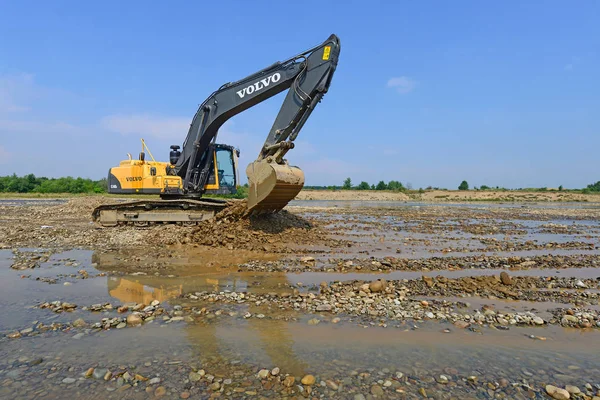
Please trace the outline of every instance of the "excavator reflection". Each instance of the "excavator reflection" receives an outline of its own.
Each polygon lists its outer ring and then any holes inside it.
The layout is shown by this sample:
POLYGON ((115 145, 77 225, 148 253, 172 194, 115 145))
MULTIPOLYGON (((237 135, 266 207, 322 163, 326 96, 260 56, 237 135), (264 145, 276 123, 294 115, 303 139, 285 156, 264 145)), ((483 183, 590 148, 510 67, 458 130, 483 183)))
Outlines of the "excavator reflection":
MULTIPOLYGON (((250 318, 241 322, 237 317, 208 320, 195 324, 185 324, 184 329, 192 347, 197 350, 199 359, 208 360, 214 367, 226 369, 232 359, 231 352, 244 348, 243 355, 238 351, 233 357, 242 362, 239 357, 252 358, 253 365, 257 362, 265 363, 264 367, 277 366, 284 371, 297 375, 305 375, 307 364, 298 358, 294 351, 294 339, 289 329, 289 323, 283 320, 250 318)), ((200 291, 221 291, 225 290, 252 293, 276 292, 280 287, 289 288, 286 273, 273 273, 267 277, 247 272, 239 273, 232 269, 202 268, 195 268, 196 272, 175 277, 130 275, 122 277, 109 276, 107 279, 109 295, 123 303, 141 303, 148 304, 153 300, 163 301, 172 300, 174 304, 185 303, 185 299, 177 300, 182 294, 200 291)), ((109 270, 114 260, 109 253, 96 253, 93 257, 98 269, 109 270)), ((250 301, 237 308, 238 316, 248 312, 254 315, 265 311, 250 301)))

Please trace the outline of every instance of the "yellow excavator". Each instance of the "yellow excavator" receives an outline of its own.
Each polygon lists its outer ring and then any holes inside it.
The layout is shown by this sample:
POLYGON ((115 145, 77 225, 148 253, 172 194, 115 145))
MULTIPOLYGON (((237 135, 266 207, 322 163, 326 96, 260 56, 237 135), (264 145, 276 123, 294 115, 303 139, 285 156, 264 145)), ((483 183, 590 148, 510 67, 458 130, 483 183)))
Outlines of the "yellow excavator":
POLYGON ((248 212, 271 212, 281 210, 297 195, 304 185, 304 173, 297 167, 289 165, 284 157, 288 151, 294 148, 294 142, 309 116, 328 90, 337 64, 341 47, 339 38, 332 34, 325 42, 284 61, 278 62, 241 80, 224 84, 207 98, 199 107, 192 121, 183 145, 172 145, 168 162, 156 162, 148 150, 151 160, 146 160, 145 142, 138 160, 130 158, 108 172, 108 192, 115 194, 160 194, 159 200, 141 200, 100 206, 93 211, 94 220, 104 226, 131 224, 143 226, 153 223, 175 223, 191 225, 203 220, 210 219, 219 211, 228 206, 227 201, 202 196, 206 194, 234 194, 239 184, 237 163, 239 151, 232 146, 215 143, 219 129, 228 119, 288 89, 285 99, 257 159, 245 168, 249 185, 248 200, 248 212))

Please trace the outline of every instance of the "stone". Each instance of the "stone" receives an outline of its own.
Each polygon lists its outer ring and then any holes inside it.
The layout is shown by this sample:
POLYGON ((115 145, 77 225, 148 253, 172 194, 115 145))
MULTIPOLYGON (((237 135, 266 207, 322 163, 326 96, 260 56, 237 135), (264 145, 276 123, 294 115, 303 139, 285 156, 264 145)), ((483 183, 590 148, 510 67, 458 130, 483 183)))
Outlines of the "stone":
POLYGON ((374 293, 379 292, 385 290, 386 286, 386 281, 382 279, 377 279, 379 280, 374 281, 369 284, 369 287, 370 291, 374 293))
POLYGON ((314 376, 309 374, 310 375, 306 375, 301 379, 301 383, 304 385, 310 386, 314 384, 316 379, 315 378, 314 376))
POLYGON ((468 322, 459 320, 459 321, 454 322, 454 326, 455 326, 460 329, 465 329, 471 325, 468 322))
POLYGON ((331 311, 333 307, 329 304, 322 304, 318 306, 317 306, 316 310, 319 311, 331 311))
POLYGON ((308 321, 308 325, 316 325, 320 323, 320 320, 316 318, 313 318, 308 321))
POLYGON ((161 379, 157 377, 150 379, 148 382, 149 385, 152 385, 160 383, 161 379))
POLYGON ((556 400, 565 400, 570 399, 570 394, 567 390, 551 385, 547 385, 545 388, 547 394, 551 397, 556 400))
POLYGON ((209 387, 211 390, 216 391, 220 389, 221 385, 219 382, 213 382, 209 387))
POLYGON ((152 306, 158 306, 160 303, 161 302, 157 300, 153 300, 150 304, 152 306))
POLYGON ((357 394, 354 396, 354 400, 366 400, 365 396, 362 394, 357 394))
POLYGON ((378 385, 376 384, 374 385, 372 385, 370 391, 372 395, 380 397, 383 397, 384 393, 383 389, 378 385))
POLYGON ((271 374, 271 375, 275 376, 279 375, 280 371, 281 370, 277 367, 276 367, 272 369, 271 374))
POLYGON ((127 325, 132 326, 136 326, 141 324, 142 322, 142 318, 137 314, 131 314, 126 317, 127 325))
POLYGON ((532 321, 534 322, 534 324, 538 325, 542 325, 544 324, 544 320, 541 318, 537 316, 535 317, 534 317, 532 321))
POLYGON ((92 377, 95 379, 104 379, 104 378, 108 371, 108 369, 104 368, 96 368, 92 373, 92 377))
POLYGON ((283 384, 284 386, 290 388, 288 387, 292 387, 295 381, 295 378, 292 376, 288 376, 284 379, 283 384))
POLYGON ((308 263, 316 261, 315 260, 315 258, 310 256, 304 256, 306 257, 301 257, 300 261, 304 263, 308 263))
POLYGON ((112 377, 112 373, 111 371, 107 371, 103 378, 105 381, 109 381, 112 377))
POLYGON ((576 386, 570 385, 566 385, 565 390, 567 390, 570 394, 574 395, 582 393, 581 392, 581 390, 576 386))
POLYGON ((76 381, 76 379, 72 378, 64 378, 62 381, 62 383, 69 384, 75 383, 76 381))
POLYGON ((580 280, 579 280, 576 282, 576 286, 579 288, 587 288, 587 285, 580 280))
POLYGON ((267 369, 263 369, 259 371, 257 375, 259 379, 265 379, 267 378, 269 374, 269 370, 267 369))
POLYGON ((500 279, 503 285, 512 285, 513 283, 513 281, 511 277, 507 272, 503 271, 500 275, 500 279))
POLYGON ((190 396, 190 392, 185 391, 181 393, 180 396, 181 399, 188 399, 190 396))
POLYGON ((449 380, 448 379, 445 375, 440 375, 437 380, 438 383, 443 384, 447 384, 449 380))
POLYGON ((122 329, 126 327, 128 325, 124 322, 119 323, 116 327, 116 329, 122 329))
POLYGON ((188 377, 191 383, 192 382, 197 382, 203 377, 198 373, 193 371, 191 372, 190 372, 188 377))
POLYGON ((334 318, 330 321, 334 324, 336 324, 340 322, 341 320, 341 318, 337 317, 334 318))
POLYGON ((327 386, 328 387, 332 390, 337 391, 339 389, 339 385, 337 385, 334 381, 330 380, 326 380, 325 382, 327 386))
POLYGON ((87 323, 81 318, 77 318, 72 324, 73 327, 82 328, 87 326, 87 323))
POLYGON ((27 328, 22 330, 19 332, 23 335, 29 334, 29 333, 33 332, 33 328, 27 328))
POLYGON ((154 395, 157 397, 161 397, 165 395, 166 393, 166 388, 163 386, 158 386, 154 392, 154 395))
POLYGON ((90 377, 91 377, 94 371, 94 368, 92 367, 88 369, 84 374, 84 376, 89 378, 90 377))

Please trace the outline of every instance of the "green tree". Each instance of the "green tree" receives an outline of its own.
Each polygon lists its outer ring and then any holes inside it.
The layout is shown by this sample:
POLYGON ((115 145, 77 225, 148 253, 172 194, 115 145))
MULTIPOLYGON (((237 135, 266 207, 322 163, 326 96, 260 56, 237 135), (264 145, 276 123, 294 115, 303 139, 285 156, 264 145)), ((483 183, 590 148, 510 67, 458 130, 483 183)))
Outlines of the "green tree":
POLYGON ((358 185, 357 189, 360 190, 370 190, 370 186, 367 182, 363 181, 358 185))
POLYGON ((384 181, 379 181, 376 187, 376 190, 387 190, 388 186, 387 185, 384 181))
POLYGON ((387 184, 387 186, 388 190, 399 191, 404 191, 405 189, 401 182, 393 180, 387 184))
POLYGON ((352 189, 352 183, 351 178, 346 178, 343 183, 342 189, 348 190, 352 189))
POLYGON ((485 185, 481 185, 480 188, 480 190, 490 190, 491 188, 489 186, 485 185))
POLYGON ((469 190, 469 186, 467 181, 465 180, 463 180, 460 185, 459 184, 458 190, 469 190))
POLYGON ((559 191, 563 191, 563 187, 561 184, 558 188, 559 191))
POLYGON ((587 187, 588 191, 593 192, 600 192, 600 181, 597 182, 593 184, 589 184, 587 187))
POLYGON ((373 183, 371 186, 371 190, 376 190, 376 187, 373 183))

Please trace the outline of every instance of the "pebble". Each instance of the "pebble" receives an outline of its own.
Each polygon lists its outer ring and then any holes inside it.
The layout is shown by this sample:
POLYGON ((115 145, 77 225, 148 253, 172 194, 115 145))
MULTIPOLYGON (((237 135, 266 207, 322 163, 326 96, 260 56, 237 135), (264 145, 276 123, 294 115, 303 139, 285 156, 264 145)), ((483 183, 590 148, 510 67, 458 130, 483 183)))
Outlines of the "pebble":
POLYGON ((384 392, 382 388, 378 385, 372 385, 370 390, 372 395, 377 396, 383 396, 384 394, 384 392))
MULTIPOLYGON (((193 372, 190 372, 188 377, 191 382, 195 382, 199 381, 202 377, 199 373, 195 372, 191 371, 193 372)), ((153 378, 156 379, 158 378, 153 378)))
POLYGON ((132 326, 136 326, 141 324, 142 322, 142 318, 137 314, 131 314, 126 317, 127 325, 132 326))
POLYGON ((316 379, 315 378, 314 376, 309 374, 310 375, 306 375, 301 379, 301 383, 304 385, 305 385, 309 386, 314 384, 316 379))
POLYGON ((541 318, 537 316, 533 318, 533 322, 537 325, 542 325, 544 324, 544 320, 541 318))
POLYGON ((337 317, 334 318, 330 321, 334 324, 336 324, 340 322, 341 320, 341 318, 337 317))
POLYGON ((166 393, 166 388, 163 386, 158 386, 154 392, 154 394, 156 397, 160 397, 165 395, 166 393))
POLYGON ((76 379, 72 378, 64 378, 62 381, 62 383, 69 384, 75 383, 76 381, 76 379))
POLYGON ((160 383, 161 379, 157 377, 150 379, 148 382, 149 385, 152 385, 160 383))
POLYGON ((119 323, 116 327, 116 329, 121 329, 126 327, 128 325, 124 322, 119 323))
POLYGON ((281 370, 277 367, 276 367, 271 370, 271 375, 275 376, 279 375, 280 371, 281 370))
POLYGON ((567 390, 551 385, 547 385, 545 388, 547 394, 556 400, 565 400, 570 399, 570 394, 567 390))
POLYGON ((313 318, 308 321, 309 326, 310 325, 316 325, 320 323, 320 320, 316 318, 313 318))
POLYGON ((500 279, 503 285, 512 285, 513 283, 512 279, 508 273, 504 271, 500 273, 500 279))
POLYGON ((257 375, 259 379, 265 379, 267 378, 269 374, 269 370, 267 369, 263 369, 259 371, 257 375))
POLYGON ((190 396, 190 392, 185 391, 180 394, 180 398, 183 399, 188 399, 190 396))
POLYGON ((333 390, 336 391, 339 389, 339 385, 337 385, 334 381, 330 380, 326 380, 326 382, 325 382, 327 386, 328 387, 333 390))
POLYGON ((571 385, 567 385, 565 388, 569 393, 574 395, 576 394, 580 394, 581 392, 581 390, 576 386, 571 385))
POLYGON ((93 370, 92 375, 94 379, 104 379, 105 375, 108 373, 108 369, 104 368, 97 368, 93 370))

